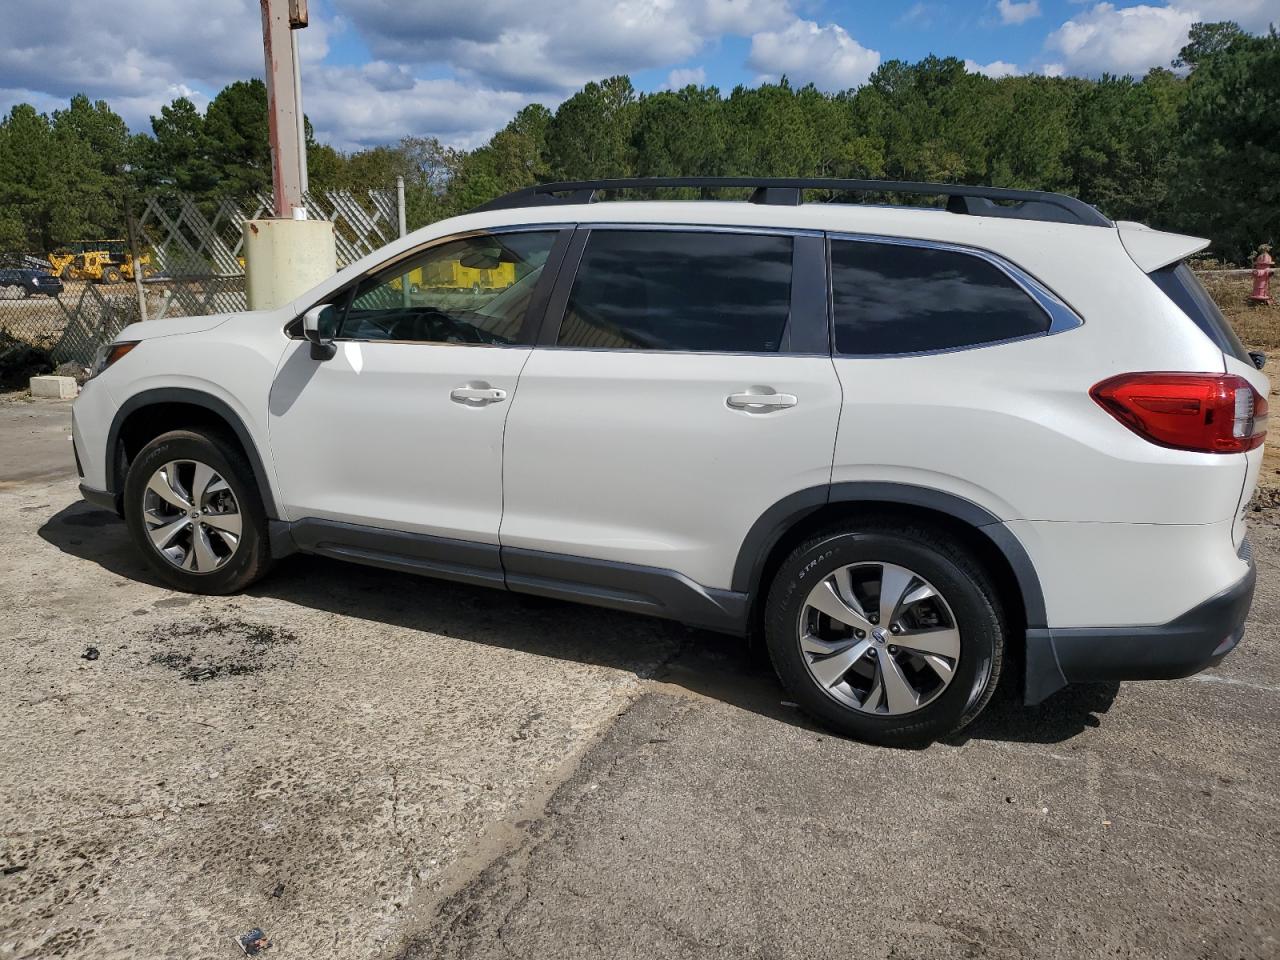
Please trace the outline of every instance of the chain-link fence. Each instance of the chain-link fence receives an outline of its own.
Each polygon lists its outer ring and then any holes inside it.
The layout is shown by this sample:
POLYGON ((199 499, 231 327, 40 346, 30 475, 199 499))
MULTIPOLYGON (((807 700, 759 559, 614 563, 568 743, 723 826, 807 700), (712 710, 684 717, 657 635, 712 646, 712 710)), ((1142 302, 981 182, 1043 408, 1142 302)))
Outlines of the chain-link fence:
MULTIPOLYGON (((130 226, 128 241, 84 242, 46 260, 23 255, 0 259, 0 387, 24 386, 29 376, 64 364, 87 367, 101 344, 110 341, 124 326, 139 320, 246 310, 243 250, 243 222, 266 216, 272 208, 271 197, 205 200, 178 193, 156 193, 139 199, 124 216, 130 226)), ((339 269, 398 237, 397 192, 393 189, 358 195, 343 191, 315 192, 304 197, 310 217, 334 222, 339 269)))

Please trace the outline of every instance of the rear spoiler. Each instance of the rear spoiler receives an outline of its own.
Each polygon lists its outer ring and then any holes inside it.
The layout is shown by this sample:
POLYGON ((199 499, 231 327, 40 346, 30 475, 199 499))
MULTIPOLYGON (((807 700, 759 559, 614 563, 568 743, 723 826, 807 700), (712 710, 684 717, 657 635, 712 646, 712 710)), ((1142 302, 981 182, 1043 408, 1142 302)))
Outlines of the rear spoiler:
POLYGON ((1158 231, 1139 223, 1127 221, 1117 221, 1116 225, 1123 245, 1133 260, 1146 274, 1181 260, 1208 247, 1210 241, 1206 239, 1158 231))

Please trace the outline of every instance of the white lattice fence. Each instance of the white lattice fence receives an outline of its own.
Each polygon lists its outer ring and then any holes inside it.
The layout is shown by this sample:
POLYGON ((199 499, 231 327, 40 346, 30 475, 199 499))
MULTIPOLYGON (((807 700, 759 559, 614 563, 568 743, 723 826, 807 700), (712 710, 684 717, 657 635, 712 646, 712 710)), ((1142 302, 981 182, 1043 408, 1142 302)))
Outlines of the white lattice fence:
MULTIPOLYGON (((265 216, 272 208, 271 196, 259 195, 246 202, 229 199, 198 202, 185 194, 161 193, 148 196, 135 223, 140 245, 150 250, 159 277, 174 280, 191 280, 213 277, 242 277, 243 222, 265 216)), ((334 222, 338 267, 342 267, 383 246, 398 235, 397 199, 395 190, 371 190, 362 196, 346 191, 319 191, 306 194, 303 201, 310 217, 334 222)), ((217 299, 195 297, 193 303, 206 301, 219 309, 226 309, 217 299)))

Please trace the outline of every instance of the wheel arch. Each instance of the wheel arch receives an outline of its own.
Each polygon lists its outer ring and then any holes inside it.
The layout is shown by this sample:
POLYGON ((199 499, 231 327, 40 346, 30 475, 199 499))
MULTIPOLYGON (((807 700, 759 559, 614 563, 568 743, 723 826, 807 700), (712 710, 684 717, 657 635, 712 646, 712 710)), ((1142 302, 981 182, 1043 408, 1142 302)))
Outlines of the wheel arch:
POLYGON ((131 458, 154 437, 173 429, 197 427, 221 428, 228 438, 237 444, 250 463, 268 519, 278 519, 280 515, 261 456, 242 418, 222 399, 200 390, 176 387, 160 387, 139 392, 124 402, 113 417, 107 440, 107 488, 119 505, 123 492, 125 475, 131 458))
POLYGON ((1035 629, 1046 626, 1044 598, 1038 575, 1022 544, 996 516, 968 499, 933 489, 906 484, 867 481, 838 483, 798 491, 774 504, 755 522, 742 543, 734 567, 732 589, 751 597, 750 624, 757 625, 763 606, 769 578, 797 543, 822 527, 838 521, 873 514, 924 520, 949 530, 971 548, 991 571, 1011 619, 1016 619, 1018 628, 1035 629))

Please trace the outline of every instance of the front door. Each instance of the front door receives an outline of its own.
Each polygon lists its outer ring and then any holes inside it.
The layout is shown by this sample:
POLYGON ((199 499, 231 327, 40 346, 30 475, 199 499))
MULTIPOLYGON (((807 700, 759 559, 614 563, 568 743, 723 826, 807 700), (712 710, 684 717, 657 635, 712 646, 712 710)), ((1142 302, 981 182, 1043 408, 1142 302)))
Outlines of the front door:
MULTIPOLYGON (((522 368, 531 353, 523 327, 557 232, 543 229, 469 235, 440 242, 389 270, 364 278, 331 298, 337 353, 330 361, 312 360, 306 340, 289 344, 270 395, 270 433, 287 518, 382 529, 496 546, 502 503, 502 442, 504 425, 522 368)), ((359 541, 379 546, 377 536, 359 541)))

